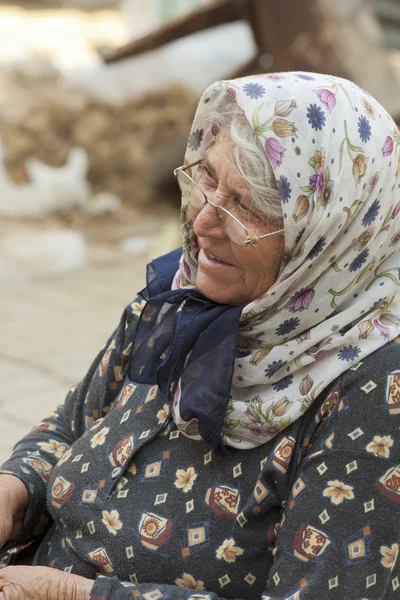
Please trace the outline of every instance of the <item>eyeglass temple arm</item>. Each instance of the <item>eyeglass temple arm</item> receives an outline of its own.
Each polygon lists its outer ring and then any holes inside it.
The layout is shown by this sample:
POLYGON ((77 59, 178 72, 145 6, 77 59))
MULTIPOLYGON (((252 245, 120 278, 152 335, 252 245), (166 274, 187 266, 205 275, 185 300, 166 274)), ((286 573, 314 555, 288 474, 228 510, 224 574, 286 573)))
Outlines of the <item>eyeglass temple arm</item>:
MULTIPOLYGON (((192 163, 179 167, 175 170, 181 169, 179 170, 185 171, 185 170, 197 165, 201 162, 202 159, 198 159, 198 160, 192 163)), ((216 144, 215 140, 212 140, 206 149, 205 151, 206 151, 210 148, 216 144)))
POLYGON ((179 167, 179 169, 185 171, 185 170, 197 165, 201 162, 201 159, 187 165, 183 165, 182 167, 179 167))
POLYGON ((277 234, 284 233, 285 229, 281 229, 267 234, 259 235, 261 236, 247 234, 246 246, 247 245, 253 245, 257 244, 260 240, 277 235, 277 234))

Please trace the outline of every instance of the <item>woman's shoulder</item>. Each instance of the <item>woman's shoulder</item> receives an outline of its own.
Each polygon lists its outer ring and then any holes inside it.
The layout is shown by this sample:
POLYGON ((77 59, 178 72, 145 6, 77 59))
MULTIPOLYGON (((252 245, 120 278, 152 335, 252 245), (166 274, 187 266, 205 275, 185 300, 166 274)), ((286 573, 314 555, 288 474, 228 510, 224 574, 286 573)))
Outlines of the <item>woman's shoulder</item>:
POLYGON ((363 411, 371 408, 372 402, 367 402, 365 398, 385 398, 387 402, 392 395, 394 399, 398 393, 400 403, 400 337, 385 344, 361 360, 351 366, 337 377, 324 391, 319 400, 315 403, 314 408, 317 412, 333 396, 349 401, 354 408, 359 404, 363 411))
POLYGON ((388 342, 348 369, 338 378, 338 383, 344 391, 351 387, 359 387, 360 390, 366 392, 362 389, 369 381, 371 385, 366 388, 371 391, 377 386, 381 384, 383 379, 387 379, 387 377, 396 375, 396 370, 400 375, 400 337, 393 340, 388 342), (367 383, 364 379, 368 379, 367 383))
POLYGON ((306 445, 299 455, 303 457, 315 452, 323 454, 333 451, 365 452, 390 459, 396 463, 400 462, 400 445, 398 433, 400 425, 400 339, 389 342, 351 367, 330 384, 304 415, 300 428, 298 440, 306 445))

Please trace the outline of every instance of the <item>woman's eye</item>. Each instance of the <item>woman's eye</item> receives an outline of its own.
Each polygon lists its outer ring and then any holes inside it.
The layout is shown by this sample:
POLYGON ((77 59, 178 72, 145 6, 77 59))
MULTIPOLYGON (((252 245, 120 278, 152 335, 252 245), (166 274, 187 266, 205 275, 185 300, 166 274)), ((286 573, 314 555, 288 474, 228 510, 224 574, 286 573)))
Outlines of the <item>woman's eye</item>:
POLYGON ((216 183, 214 175, 211 172, 204 164, 200 163, 198 167, 199 176, 201 180, 207 183, 208 185, 212 185, 216 183))
POLYGON ((239 210, 242 217, 246 219, 249 223, 254 223, 256 224, 262 222, 262 219, 260 215, 259 215, 250 208, 240 203, 239 206, 239 210))
POLYGON ((248 217, 252 216, 251 210, 245 205, 238 200, 238 204, 239 212, 244 215, 248 217))

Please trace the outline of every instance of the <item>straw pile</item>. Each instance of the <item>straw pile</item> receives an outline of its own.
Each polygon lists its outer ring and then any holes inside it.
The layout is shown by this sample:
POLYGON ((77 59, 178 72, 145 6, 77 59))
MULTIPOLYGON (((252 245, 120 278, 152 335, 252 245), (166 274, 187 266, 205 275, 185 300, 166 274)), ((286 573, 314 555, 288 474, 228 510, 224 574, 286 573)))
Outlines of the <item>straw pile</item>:
POLYGON ((3 91, 0 97, 0 133, 5 149, 6 165, 11 176, 16 182, 23 182, 26 177, 23 166, 27 158, 36 157, 48 164, 55 166, 64 164, 69 150, 76 145, 87 150, 89 158, 88 178, 95 192, 109 191, 115 194, 128 206, 142 206, 160 202, 172 196, 179 202, 179 193, 170 186, 173 181, 171 170, 183 161, 183 155, 197 100, 192 93, 178 86, 172 86, 118 106, 83 97, 78 91, 65 90, 58 74, 50 70, 44 78, 42 71, 40 76, 24 71, 1 73, 0 84, 3 91))

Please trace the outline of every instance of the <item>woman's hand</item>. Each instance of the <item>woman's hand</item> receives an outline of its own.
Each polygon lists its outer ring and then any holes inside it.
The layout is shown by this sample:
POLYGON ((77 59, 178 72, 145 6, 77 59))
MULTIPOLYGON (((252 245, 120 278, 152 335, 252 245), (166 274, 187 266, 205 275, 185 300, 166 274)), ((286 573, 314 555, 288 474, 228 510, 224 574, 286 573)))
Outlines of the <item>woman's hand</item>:
POLYGON ((89 579, 47 567, 33 566, 11 566, 0 570, 0 600, 88 600, 94 581, 89 579))
POLYGON ((22 527, 28 502, 28 492, 23 482, 15 476, 6 474, 0 474, 0 549, 10 539, 15 539, 20 532, 22 527))

